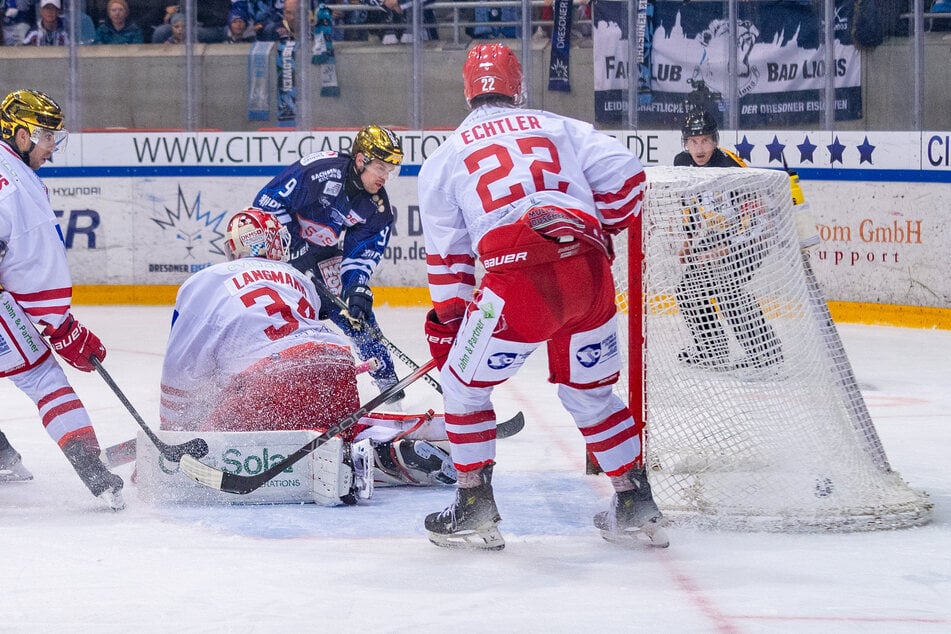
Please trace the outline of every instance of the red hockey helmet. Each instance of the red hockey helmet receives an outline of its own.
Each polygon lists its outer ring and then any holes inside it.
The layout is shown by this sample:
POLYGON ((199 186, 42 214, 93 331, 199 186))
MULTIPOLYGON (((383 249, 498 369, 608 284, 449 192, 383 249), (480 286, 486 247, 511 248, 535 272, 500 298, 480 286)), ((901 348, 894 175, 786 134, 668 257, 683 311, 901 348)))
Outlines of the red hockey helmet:
POLYGON ((463 67, 464 90, 467 103, 477 96, 485 94, 494 94, 506 96, 519 103, 521 95, 522 70, 520 62, 510 48, 500 43, 476 45, 469 52, 463 67))
POLYGON ((278 261, 288 261, 289 257, 290 234, 275 216, 253 206, 237 213, 229 221, 226 232, 226 244, 231 260, 247 257, 261 257, 278 261))

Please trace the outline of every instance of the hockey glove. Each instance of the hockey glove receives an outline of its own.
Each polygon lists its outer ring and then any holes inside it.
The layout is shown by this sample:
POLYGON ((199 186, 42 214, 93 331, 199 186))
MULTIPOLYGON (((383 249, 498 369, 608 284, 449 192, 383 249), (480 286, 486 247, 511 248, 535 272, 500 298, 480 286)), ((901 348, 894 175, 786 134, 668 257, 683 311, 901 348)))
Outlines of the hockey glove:
POLYGON ((434 309, 427 314, 424 330, 432 357, 437 362, 437 367, 441 370, 447 360, 451 348, 462 322, 461 318, 453 320, 450 324, 444 324, 440 322, 434 309))
POLYGON ((101 361, 106 358, 106 350, 99 338, 76 320, 71 314, 67 314, 66 319, 58 328, 54 329, 50 326, 45 327, 44 334, 48 337, 52 347, 67 363, 84 372, 90 372, 95 369, 90 360, 93 354, 101 361))
POLYGON ((372 311, 373 295, 371 290, 368 286, 358 284, 344 289, 342 296, 348 307, 348 312, 353 319, 359 322, 367 320, 370 316, 372 311))

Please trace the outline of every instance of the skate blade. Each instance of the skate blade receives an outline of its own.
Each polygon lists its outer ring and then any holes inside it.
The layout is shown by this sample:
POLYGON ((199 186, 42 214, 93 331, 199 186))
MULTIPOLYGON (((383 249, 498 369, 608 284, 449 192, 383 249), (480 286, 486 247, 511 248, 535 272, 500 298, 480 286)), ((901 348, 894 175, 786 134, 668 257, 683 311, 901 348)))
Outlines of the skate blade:
POLYGON ((19 459, 15 465, 0 470, 0 482, 28 481, 33 479, 33 474, 19 463, 19 459))
POLYGON ((647 526, 640 529, 623 531, 617 531, 601 530, 602 538, 609 542, 628 547, 641 547, 664 548, 669 547, 669 539, 665 530, 661 526, 647 526))
POLYGON ((606 513, 600 513, 594 517, 594 525, 600 530, 602 538, 609 542, 632 547, 648 546, 658 548, 669 548, 669 539, 664 528, 667 523, 665 518, 660 517, 646 523, 641 527, 619 530, 607 522, 606 513))
POLYGON ((430 542, 437 546, 451 549, 468 550, 485 550, 496 551, 504 549, 505 543, 501 534, 495 526, 490 529, 479 531, 463 531, 447 535, 428 532, 430 542))
POLYGON ((29 473, 20 473, 18 472, 11 471, 7 472, 0 472, 0 482, 9 482, 28 481, 33 479, 33 475, 29 473))

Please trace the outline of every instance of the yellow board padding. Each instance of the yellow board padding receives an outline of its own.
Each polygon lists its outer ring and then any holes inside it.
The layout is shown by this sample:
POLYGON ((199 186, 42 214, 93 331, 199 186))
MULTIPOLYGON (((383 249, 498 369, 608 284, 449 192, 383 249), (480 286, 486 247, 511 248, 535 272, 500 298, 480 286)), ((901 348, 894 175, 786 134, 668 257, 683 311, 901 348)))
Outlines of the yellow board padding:
MULTIPOLYGON (((829 302, 830 311, 835 322, 922 328, 934 328, 951 330, 951 308, 925 307, 851 302, 829 302)), ((151 305, 174 305, 178 285, 91 285, 74 287, 73 299, 76 304, 98 305, 115 304, 151 305)), ((374 304, 401 307, 431 307, 431 302, 428 288, 408 287, 374 287, 374 304)))
MULTIPOLYGON (((174 305, 178 289, 178 285, 78 285, 73 287, 73 300, 74 304, 103 305, 127 304, 134 305, 174 305)), ((378 305, 431 307, 431 302, 428 288, 404 287, 373 287, 374 303, 378 305)))

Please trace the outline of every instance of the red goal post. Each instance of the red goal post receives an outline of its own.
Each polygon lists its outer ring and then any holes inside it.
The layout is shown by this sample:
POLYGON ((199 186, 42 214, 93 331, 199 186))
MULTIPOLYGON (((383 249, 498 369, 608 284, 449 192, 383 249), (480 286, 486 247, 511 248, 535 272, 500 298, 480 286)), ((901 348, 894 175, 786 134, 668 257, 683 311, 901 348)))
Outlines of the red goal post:
POLYGON ((713 527, 776 531, 869 530, 919 525, 929 521, 932 507, 927 495, 911 488, 890 467, 821 292, 797 237, 788 176, 777 170, 650 167, 640 223, 617 238, 614 268, 619 312, 619 347, 627 359, 617 390, 645 420, 645 459, 656 502, 671 520, 713 527), (716 352, 707 358, 698 355, 698 341, 716 352))

